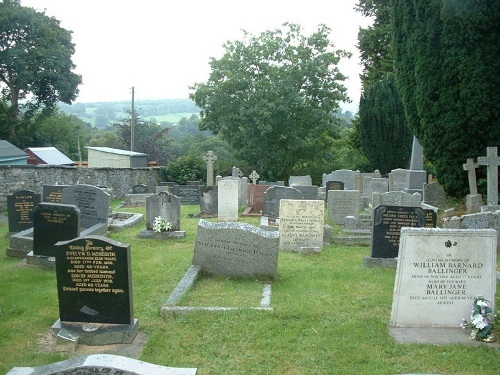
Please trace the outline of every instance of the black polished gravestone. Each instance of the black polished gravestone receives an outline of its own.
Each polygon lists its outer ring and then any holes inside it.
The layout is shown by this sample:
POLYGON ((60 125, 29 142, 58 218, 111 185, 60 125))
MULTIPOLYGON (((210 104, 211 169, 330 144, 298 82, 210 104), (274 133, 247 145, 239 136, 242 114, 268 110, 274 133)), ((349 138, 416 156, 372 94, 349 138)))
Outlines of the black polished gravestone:
POLYGON ((130 245, 112 240, 102 236, 86 236, 56 243, 56 271, 60 318, 60 322, 102 323, 107 324, 133 324, 133 311, 130 245))
POLYGON ((63 189, 71 185, 43 185, 42 190, 42 201, 48 203, 62 203, 62 193, 63 189))
POLYGON ((7 195, 7 206, 9 230, 10 233, 16 233, 33 227, 34 208, 41 202, 41 194, 28 190, 21 190, 7 195))
POLYGON ((173 185, 173 194, 181 198, 181 205, 195 205, 199 204, 200 200, 200 189, 199 185, 193 185, 173 185))
POLYGON ((394 258, 398 257, 400 234, 401 227, 424 227, 426 220, 426 213, 421 207, 392 206, 380 205, 373 210, 373 230, 371 246, 371 258, 394 258))
POLYGON ((78 237, 80 232, 80 211, 76 206, 72 205, 45 203, 42 202, 35 207, 34 214, 33 237, 33 255, 40 256, 55 257, 55 242, 69 240, 78 237))
POLYGON ((330 181, 326 181, 326 191, 333 190, 344 190, 344 182, 340 181, 334 181, 328 180, 330 181))

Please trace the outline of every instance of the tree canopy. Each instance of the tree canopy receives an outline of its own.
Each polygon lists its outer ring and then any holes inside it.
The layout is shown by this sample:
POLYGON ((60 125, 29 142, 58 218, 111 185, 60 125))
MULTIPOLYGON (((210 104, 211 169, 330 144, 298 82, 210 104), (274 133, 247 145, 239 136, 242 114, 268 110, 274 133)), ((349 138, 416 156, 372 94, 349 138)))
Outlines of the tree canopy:
MULTIPOLYGON (((70 104, 76 97, 78 93, 78 87, 81 83, 81 77, 73 72, 75 66, 71 60, 75 50, 71 38, 71 32, 61 27, 59 22, 56 18, 46 16, 44 12, 38 12, 31 8, 21 6, 19 0, 3 0, 0 4, 0 80, 1 98, 10 103, 12 117, 17 118, 19 114, 19 103, 22 99, 27 101, 26 108, 35 109, 42 106, 51 107, 59 101, 70 104)), ((17 121, 12 121, 9 131, 10 138, 15 138, 17 121)))
POLYGON ((320 24, 317 31, 307 37, 303 35, 300 25, 285 23, 282 30, 266 31, 257 36, 244 31, 243 40, 224 43, 225 53, 220 59, 210 58, 211 72, 207 83, 194 83, 190 97, 201 110, 200 128, 219 134, 231 145, 237 157, 261 172, 267 179, 284 179, 308 165, 320 163, 330 154, 334 139, 339 135, 334 119, 334 112, 339 106, 339 101, 348 101, 345 87, 342 83, 346 78, 339 70, 337 65, 341 58, 350 56, 347 52, 335 49, 329 38, 330 28, 320 24))
POLYGON ((393 0, 394 22, 394 55, 398 86, 403 102, 408 123, 423 146, 425 156, 434 165, 436 177, 450 196, 464 196, 468 191, 467 176, 461 168, 466 159, 485 155, 486 147, 500 145, 500 104, 497 99, 500 95, 500 0, 463 0, 459 1, 415 0, 411 2, 393 0))

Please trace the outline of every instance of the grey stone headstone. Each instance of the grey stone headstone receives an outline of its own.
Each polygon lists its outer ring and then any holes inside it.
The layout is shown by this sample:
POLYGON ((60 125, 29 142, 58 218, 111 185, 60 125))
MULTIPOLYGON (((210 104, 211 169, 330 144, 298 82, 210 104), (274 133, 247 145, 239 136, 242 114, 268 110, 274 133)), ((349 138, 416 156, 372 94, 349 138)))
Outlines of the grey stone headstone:
POLYGON ((416 137, 413 137, 412 151, 411 156, 410 166, 410 170, 417 170, 419 171, 424 169, 423 149, 418 140, 416 137))
POLYGON ((249 224, 232 222, 214 223, 201 219, 198 225, 197 235, 194 252, 193 265, 200 267, 202 271, 212 275, 228 277, 267 277, 274 278, 277 272, 279 252, 279 232, 265 231, 249 224))
POLYGON ((217 186, 201 186, 200 189, 200 200, 199 202, 201 211, 206 215, 213 216, 217 216, 218 212, 218 190, 217 186))
POLYGON ((319 190, 318 186, 312 186, 314 185, 309 186, 303 185, 294 185, 294 187, 302 193, 303 197, 303 199, 312 200, 317 200, 318 198, 318 190, 319 190))
POLYGON ((436 183, 431 183, 429 184, 425 183, 423 189, 423 202, 424 202, 430 205, 435 206, 443 210, 449 208, 453 206, 449 201, 446 196, 445 192, 443 188, 440 184, 436 183))
POLYGON ((294 187, 299 185, 302 186, 308 186, 312 185, 312 180, 310 175, 305 175, 307 176, 290 176, 288 186, 294 187))
POLYGON ((101 189, 95 186, 82 184, 69 186, 63 189, 62 204, 75 205, 79 208, 81 215, 81 226, 86 229, 98 224, 107 225, 110 211, 110 195, 101 189))
POLYGON ((374 193, 372 197, 373 207, 374 208, 380 205, 394 206, 417 207, 421 207, 421 194, 417 193, 412 194, 401 191, 391 191, 393 192, 382 193, 374 193))
POLYGON ((487 166, 487 205, 495 206, 498 205, 498 168, 500 164, 500 158, 497 153, 497 147, 487 147, 487 157, 478 157, 478 164, 480 165, 487 166))
POLYGON ((33 227, 33 216, 35 207, 41 202, 41 194, 28 190, 20 190, 7 195, 7 206, 9 230, 10 233, 19 232, 33 227))
POLYGON ((264 201, 262 213, 262 216, 275 219, 279 217, 280 199, 303 199, 303 196, 301 192, 295 188, 291 187, 279 186, 272 186, 267 189, 264 197, 264 201))
POLYGON ((406 169, 393 169, 389 174, 389 191, 405 191, 403 190, 407 188, 407 178, 408 170, 406 169))
POLYGON ((356 185, 355 180, 356 172, 351 170, 348 170, 342 169, 340 170, 335 170, 331 175, 331 180, 338 181, 342 181, 344 184, 344 189, 347 190, 356 190, 356 185))
POLYGON ((360 203, 360 193, 356 190, 330 190, 327 194, 327 201, 328 217, 331 222, 338 225, 344 225, 346 216, 353 216, 357 220, 359 219, 360 203))
POLYGON ((146 199, 146 228, 151 231, 156 217, 161 217, 172 225, 172 231, 179 231, 181 228, 181 199, 178 197, 168 192, 161 192, 156 195, 148 196, 146 199))

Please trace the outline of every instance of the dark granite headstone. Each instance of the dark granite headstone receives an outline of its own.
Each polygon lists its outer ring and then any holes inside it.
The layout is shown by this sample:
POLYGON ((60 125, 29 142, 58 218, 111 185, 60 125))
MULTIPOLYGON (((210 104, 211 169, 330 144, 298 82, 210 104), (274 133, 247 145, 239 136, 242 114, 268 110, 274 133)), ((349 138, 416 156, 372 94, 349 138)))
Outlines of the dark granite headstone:
POLYGON ((52 203, 62 203, 62 190, 70 185, 43 185, 42 190, 42 200, 43 202, 52 203))
POLYGON ((199 201, 200 190, 199 185, 193 185, 174 185, 173 190, 173 194, 181 198, 181 204, 186 205, 197 204, 201 203, 199 201))
POLYGON ((305 185, 294 185, 293 187, 300 191, 303 195, 303 199, 308 200, 317 200, 318 198, 318 194, 319 190, 318 186, 311 185, 307 186, 305 185))
POLYGON ((41 194, 28 190, 21 190, 7 195, 7 208, 8 214, 9 232, 13 233, 22 231, 33 227, 33 215, 35 207, 41 202, 41 194))
POLYGON ((200 186, 200 198, 199 202, 201 211, 206 215, 211 216, 217 216, 218 212, 218 186, 200 186))
POLYGON ((149 193, 149 189, 147 185, 141 184, 137 184, 139 185, 134 185, 132 188, 132 194, 145 194, 149 193))
POLYGON ((276 186, 272 186, 267 189, 265 194, 262 212, 262 216, 275 219, 279 217, 280 199, 303 199, 303 195, 300 191, 293 187, 276 186))
POLYGON ((373 230, 371 248, 372 258, 394 258, 398 257, 400 234, 401 227, 424 227, 426 220, 426 213, 422 208, 418 207, 392 206, 380 205, 373 210, 373 230))
POLYGON ((80 230, 80 211, 75 205, 70 205, 47 203, 40 203, 35 207, 34 214, 33 237, 33 255, 40 256, 55 257, 55 244, 59 241, 63 241, 73 239, 79 236, 80 230))
POLYGON ((263 208, 264 199, 265 193, 270 186, 268 185, 260 185, 250 184, 248 187, 248 207, 252 209, 253 212, 260 214, 263 208))
POLYGON ((426 209, 424 210, 426 215, 425 218, 425 227, 428 228, 436 228, 437 226, 437 214, 434 210, 430 209, 426 209))
POLYGON ((130 256, 130 244, 121 243, 101 236, 88 236, 73 239, 69 241, 61 241, 56 244, 56 270, 60 318, 61 322, 78 322, 118 324, 133 324, 132 282, 130 256))
POLYGON ((98 224, 103 224, 107 225, 109 217, 110 195, 101 189, 94 186, 81 184, 69 186, 63 189, 62 204, 68 204, 75 205, 80 209, 81 215, 81 226, 86 229, 98 224))
POLYGON ((326 184, 326 191, 333 190, 344 190, 344 183, 341 181, 327 181, 326 184))

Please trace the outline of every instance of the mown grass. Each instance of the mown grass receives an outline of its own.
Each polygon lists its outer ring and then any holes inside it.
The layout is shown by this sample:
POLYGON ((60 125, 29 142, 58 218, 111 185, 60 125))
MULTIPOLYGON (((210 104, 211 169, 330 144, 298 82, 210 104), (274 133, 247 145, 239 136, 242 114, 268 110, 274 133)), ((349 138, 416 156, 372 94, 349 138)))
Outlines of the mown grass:
MULTIPOLYGON (((272 282, 272 311, 243 310, 222 312, 197 311, 186 314, 160 315, 159 310, 191 264, 198 220, 186 218, 188 214, 197 212, 197 206, 182 206, 182 227, 187 233, 186 238, 166 241, 139 239, 137 235, 144 225, 109 234, 111 238, 131 244, 135 317, 139 319, 141 329, 149 339, 141 355, 140 360, 166 366, 197 367, 200 374, 398 374, 406 373, 473 374, 500 374, 499 350, 483 345, 479 347, 457 345, 399 344, 388 334, 395 270, 362 268, 363 258, 369 255, 368 247, 326 246, 320 256, 303 257, 295 253, 280 253, 278 276, 272 282)), ((2 257, 0 264, 0 373, 6 373, 14 366, 36 366, 66 359, 71 355, 48 351, 39 342, 58 318, 58 306, 55 276, 53 272, 19 267, 19 259, 2 257)), ((193 290, 182 300, 182 304, 197 306, 259 306, 263 281, 216 278, 204 279, 198 282, 193 290)), ((2 250, 8 246, 6 222, 0 225, 0 243, 2 250)), ((241 221, 257 224, 259 219, 241 217, 241 221)))

